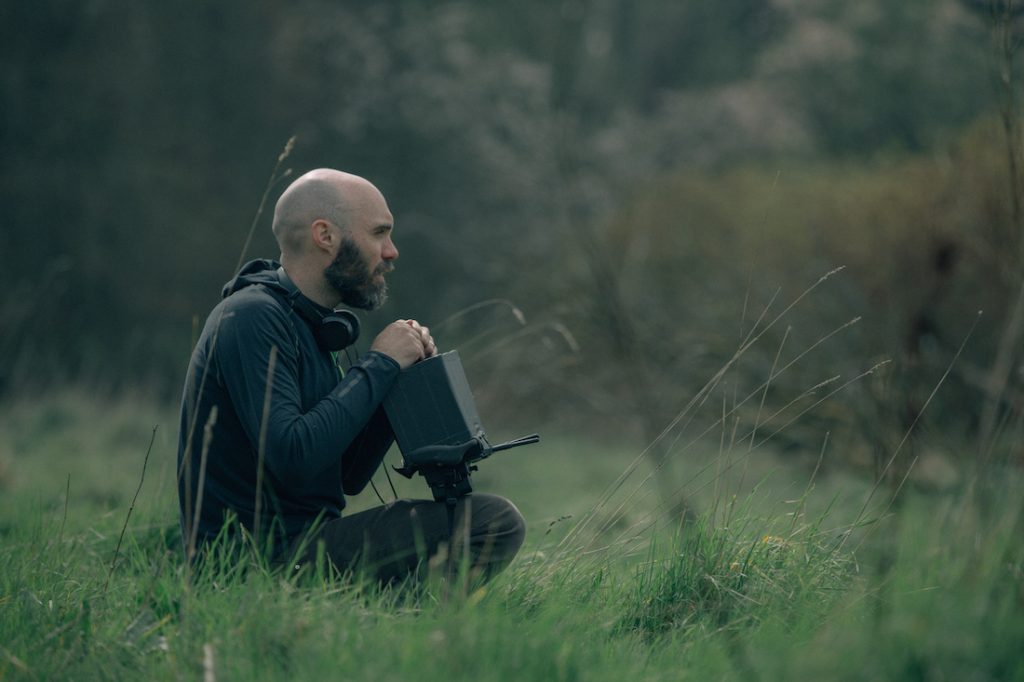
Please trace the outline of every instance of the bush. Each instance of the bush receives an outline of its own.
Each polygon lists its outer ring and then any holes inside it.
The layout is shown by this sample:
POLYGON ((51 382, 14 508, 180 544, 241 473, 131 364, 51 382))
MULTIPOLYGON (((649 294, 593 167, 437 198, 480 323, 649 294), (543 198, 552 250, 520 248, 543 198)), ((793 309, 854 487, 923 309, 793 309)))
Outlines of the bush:
MULTIPOLYGON (((853 462, 872 463, 892 452, 928 403, 914 435, 927 434, 931 424, 943 425, 942 437, 966 438, 976 431, 995 352, 1020 286, 1020 237, 1012 223, 1002 135, 994 121, 980 121, 942 154, 877 158, 867 162, 744 167, 712 175, 689 173, 670 176, 643 190, 596 236, 596 249, 578 256, 580 300, 594 292, 591 306, 566 314, 583 350, 577 372, 566 370, 574 387, 565 394, 588 394, 592 403, 638 405, 634 418, 662 426, 731 358, 751 331, 765 332, 734 366, 728 382, 729 405, 770 379, 763 406, 755 399, 737 413, 748 430, 766 419, 822 381, 833 382, 776 419, 775 427, 832 390, 887 359, 882 367, 829 398, 798 421, 797 432, 777 435, 780 446, 816 443, 827 429, 853 462), (842 267, 770 327, 768 323, 824 275, 842 267), (971 338, 934 400, 927 402, 967 335, 971 338), (636 383, 643 383, 648 401, 633 400, 636 383), (842 332, 819 346, 813 344, 840 328, 842 332), (986 311, 971 334, 979 310, 986 311)), ((1003 454, 1021 449, 1011 436, 1024 414, 1024 374, 1011 376, 1001 412, 1008 423, 1003 454)), ((720 393, 709 420, 722 416, 720 393)))

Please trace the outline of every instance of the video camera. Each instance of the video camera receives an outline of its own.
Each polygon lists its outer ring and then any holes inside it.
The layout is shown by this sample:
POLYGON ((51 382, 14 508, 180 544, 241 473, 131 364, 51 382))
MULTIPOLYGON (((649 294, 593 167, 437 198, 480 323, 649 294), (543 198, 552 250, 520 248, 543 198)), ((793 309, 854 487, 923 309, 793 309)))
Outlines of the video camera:
POLYGON ((472 491, 471 472, 477 469, 475 463, 497 452, 528 444, 539 442, 539 435, 535 434, 492 446, 488 441, 457 351, 450 351, 421 361, 403 371, 384 400, 384 407, 403 455, 403 466, 394 469, 410 480, 417 473, 423 476, 431 489, 435 501, 442 501, 453 509, 458 499, 472 491))

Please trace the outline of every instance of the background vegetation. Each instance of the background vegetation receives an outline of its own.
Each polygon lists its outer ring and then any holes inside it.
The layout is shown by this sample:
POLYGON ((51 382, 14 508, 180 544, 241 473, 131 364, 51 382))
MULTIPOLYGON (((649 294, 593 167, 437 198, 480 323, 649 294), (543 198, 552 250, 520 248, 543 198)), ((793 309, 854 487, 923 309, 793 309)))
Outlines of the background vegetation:
MULTIPOLYGON (((0 249, 6 268, 0 321, 0 677, 181 677, 209 668, 228 678, 312 676, 341 660, 355 677, 398 678, 429 669, 479 676, 567 679, 702 677, 1020 679, 1024 610, 1020 468, 1024 461, 1024 197, 1019 71, 1020 3, 1013 0, 720 0, 714 3, 607 0, 515 3, 417 0, 177 3, 49 0, 0 6, 0 249), (413 606, 332 581, 302 587, 263 572, 206 576, 190 587, 178 562, 173 490, 175 402, 196 330, 242 258, 276 256, 266 211, 291 177, 322 165, 366 175, 384 191, 396 216, 400 258, 389 305, 363 322, 368 331, 394 317, 417 317, 462 356, 493 439, 539 430, 545 444, 486 463, 476 482, 517 499, 532 527, 527 554, 494 589, 440 605, 431 595, 413 606), (153 426, 158 426, 140 499, 111 568, 153 426), (353 654, 384 642, 394 657, 353 654)), ((417 480, 398 493, 423 495, 417 480)))

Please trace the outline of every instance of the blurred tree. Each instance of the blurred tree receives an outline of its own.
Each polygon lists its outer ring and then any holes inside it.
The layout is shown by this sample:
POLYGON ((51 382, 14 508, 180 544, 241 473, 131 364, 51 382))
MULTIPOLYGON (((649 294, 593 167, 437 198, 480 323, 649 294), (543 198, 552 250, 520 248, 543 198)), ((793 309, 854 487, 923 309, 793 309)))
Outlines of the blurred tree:
POLYGON ((795 19, 792 31, 763 65, 765 77, 773 77, 805 113, 821 147, 830 154, 848 154, 890 148, 918 151, 930 147, 976 116, 982 102, 992 101, 985 79, 985 53, 977 48, 985 38, 957 3, 950 0, 908 0, 896 3, 873 0, 845 5, 802 0, 788 3, 795 19))
MULTIPOLYGON (((924 149, 988 106, 973 50, 980 30, 954 0, 869 1, 846 6, 807 0, 740 0, 632 3, 625 0, 391 2, 230 0, 205 5, 147 0, 41 1, 0 6, 0 242, 10 284, 1 300, 0 376, 20 390, 15 371, 39 380, 99 376, 116 383, 160 378, 175 394, 196 318, 205 315, 234 266, 275 156, 292 133, 299 141, 289 161, 296 173, 322 165, 344 167, 375 180, 393 204, 402 254, 388 312, 435 321, 490 295, 513 298, 536 325, 521 354, 526 362, 555 323, 571 323, 584 345, 607 351, 607 315, 580 246, 588 233, 606 254, 625 302, 644 292, 648 282, 629 278, 649 266, 633 251, 617 252, 610 218, 628 200, 682 169, 717 170, 748 160, 874 153, 895 146, 924 149)), ((561 400, 585 406, 605 399, 557 388, 582 366, 568 362, 549 374, 552 396, 532 402, 540 412, 561 400)), ((639 337, 665 332, 672 325, 650 310, 632 322, 639 337)), ((266 215, 262 217, 249 255, 275 255, 266 215)), ((699 260, 685 244, 672 255, 687 267, 699 260)), ((717 295, 730 288, 713 272, 705 285, 717 295)), ((667 279, 654 285, 667 294, 674 285, 667 279)), ((509 372, 504 395, 518 385, 509 372)))
POLYGON ((995 80, 1005 144, 1008 187, 1011 218, 988 251, 996 255, 996 270, 1007 289, 1008 299, 996 353, 984 384, 985 398, 980 417, 979 467, 983 470, 987 468, 993 450, 1009 419, 1016 413, 1019 419, 1024 419, 1024 407, 1016 406, 1010 395, 1019 391, 1024 384, 1024 351, 1020 340, 1024 337, 1024 211, 1024 137, 1021 120, 1018 52, 1024 32, 1024 4, 1010 0, 965 0, 964 4, 984 17, 992 32, 996 76, 995 80))

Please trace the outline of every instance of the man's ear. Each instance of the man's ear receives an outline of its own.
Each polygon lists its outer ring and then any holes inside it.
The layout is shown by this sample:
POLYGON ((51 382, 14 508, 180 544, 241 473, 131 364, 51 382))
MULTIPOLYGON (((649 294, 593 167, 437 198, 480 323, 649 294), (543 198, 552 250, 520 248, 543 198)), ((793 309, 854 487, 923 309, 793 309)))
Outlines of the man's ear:
POLYGON ((335 245, 336 239, 336 228, 328 221, 321 219, 317 219, 311 225, 311 236, 315 247, 328 252, 332 251, 335 245))

